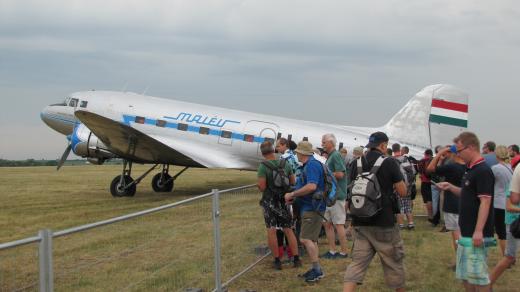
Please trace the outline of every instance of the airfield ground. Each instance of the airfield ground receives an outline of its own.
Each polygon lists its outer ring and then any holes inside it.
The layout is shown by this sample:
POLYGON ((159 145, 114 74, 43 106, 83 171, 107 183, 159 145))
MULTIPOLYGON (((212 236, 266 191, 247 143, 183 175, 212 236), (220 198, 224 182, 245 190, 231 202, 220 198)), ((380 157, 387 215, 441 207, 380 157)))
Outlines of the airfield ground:
MULTIPOLYGON (((173 193, 154 193, 150 187, 151 176, 146 178, 138 187, 136 196, 132 198, 111 198, 108 189, 109 182, 120 172, 120 166, 72 166, 63 168, 58 172, 52 167, 12 168, 0 168, 0 243, 35 235, 39 229, 46 228, 60 230, 170 203, 209 191, 213 188, 223 189, 255 182, 255 173, 242 171, 190 169, 178 179, 173 193)), ((170 213, 169 217, 154 216, 140 220, 135 224, 128 224, 99 232, 89 231, 88 239, 97 238, 98 242, 79 258, 85 263, 96 252, 117 251, 120 244, 143 246, 143 242, 154 242, 143 248, 131 251, 149 259, 147 270, 160 270, 161 263, 172 261, 166 255, 182 247, 184 255, 202 253, 194 242, 203 242, 211 253, 212 236, 209 222, 203 228, 193 227, 202 220, 211 220, 211 215, 207 214, 211 203, 194 205, 194 211, 186 208, 170 213), (154 236, 165 230, 169 224, 178 224, 176 240, 183 240, 173 242, 154 236), (204 219, 189 220, 200 215, 204 219), (184 230, 179 224, 191 227, 184 230), (125 236, 115 237, 119 232, 125 236), (140 238, 138 244, 135 235, 140 238)), ((403 231, 406 253, 407 287, 409 291, 461 291, 462 285, 454 278, 454 273, 449 267, 454 261, 450 243, 450 235, 431 227, 423 217, 416 219, 416 231, 403 231)), ((287 265, 282 271, 271 270, 271 260, 266 260, 232 284, 229 290, 249 289, 260 291, 340 291, 342 287, 342 280, 345 269, 350 260, 321 260, 326 276, 320 283, 307 285, 295 276, 304 271, 309 261, 304 257, 304 267, 296 270, 287 265)), ((249 249, 239 249, 246 241, 263 244, 264 236, 263 222, 256 197, 245 194, 237 194, 233 200, 223 203, 237 212, 232 218, 235 222, 224 222, 225 229, 234 231, 224 235, 228 238, 235 236, 234 246, 228 249, 236 251, 228 256, 242 259, 248 263, 252 262, 249 249), (238 216, 247 212, 253 213, 254 222, 238 216), (252 230, 256 233, 245 238, 241 237, 252 230), (243 229, 234 229, 234 223, 239 223, 243 229)), ((114 265, 123 262, 121 269, 128 269, 128 279, 117 279, 110 276, 77 280, 79 272, 74 275, 75 286, 62 286, 64 290, 70 289, 79 290, 106 290, 109 281, 115 284, 140 276, 135 270, 135 261, 125 255, 114 260, 114 265)), ((360 287, 360 291, 386 291, 379 260, 375 258, 368 272, 365 283, 360 287)), ((520 280, 517 265, 506 271, 493 291, 520 291, 520 280)), ((161 271, 160 279, 151 284, 145 282, 132 286, 127 290, 169 290, 169 279, 178 277, 161 271)), ((207 266, 212 265, 210 254, 203 260, 193 260, 196 264, 185 276, 194 278, 208 270, 207 266)), ((79 245, 87 240, 78 236, 66 244, 70 250, 79 250, 79 245)), ((490 266, 494 266, 499 258, 499 250, 493 247, 490 251, 490 266)), ((2 281, 8 281, 1 275, 8 267, 0 254, 0 291, 2 281)), ((422 202, 419 196, 415 202, 417 211, 422 213, 422 202)), ((135 166, 134 172, 136 176, 146 170, 144 166, 135 166)), ((326 251, 326 242, 324 238, 320 242, 320 252, 326 251)), ((56 240, 56 254, 64 244, 56 240)), ((57 254, 65 259, 67 254, 57 254)), ((213 284, 211 280, 202 286, 213 284)), ((69 263, 77 260, 68 259, 69 263)))

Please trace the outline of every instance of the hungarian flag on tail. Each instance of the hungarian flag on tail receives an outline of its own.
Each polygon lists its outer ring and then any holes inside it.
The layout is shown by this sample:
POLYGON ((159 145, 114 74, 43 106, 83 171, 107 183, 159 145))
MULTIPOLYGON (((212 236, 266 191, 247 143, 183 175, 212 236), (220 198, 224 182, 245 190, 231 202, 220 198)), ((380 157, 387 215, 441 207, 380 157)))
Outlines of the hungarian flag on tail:
POLYGON ((430 122, 455 126, 467 128, 468 120, 468 105, 459 103, 451 102, 440 99, 432 99, 431 110, 429 120, 430 122))

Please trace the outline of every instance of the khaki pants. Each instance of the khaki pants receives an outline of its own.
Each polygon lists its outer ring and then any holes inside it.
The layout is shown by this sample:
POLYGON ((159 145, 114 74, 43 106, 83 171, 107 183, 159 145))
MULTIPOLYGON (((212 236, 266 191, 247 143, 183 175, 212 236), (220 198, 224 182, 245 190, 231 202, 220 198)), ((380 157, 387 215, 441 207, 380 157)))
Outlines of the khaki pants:
POLYGON ((350 282, 362 284, 365 275, 369 265, 376 253, 379 255, 383 268, 386 283, 391 289, 403 288, 405 284, 405 275, 403 259, 404 259, 404 249, 403 244, 398 227, 354 226, 354 242, 352 250, 352 262, 347 268, 344 279, 345 282, 350 282))

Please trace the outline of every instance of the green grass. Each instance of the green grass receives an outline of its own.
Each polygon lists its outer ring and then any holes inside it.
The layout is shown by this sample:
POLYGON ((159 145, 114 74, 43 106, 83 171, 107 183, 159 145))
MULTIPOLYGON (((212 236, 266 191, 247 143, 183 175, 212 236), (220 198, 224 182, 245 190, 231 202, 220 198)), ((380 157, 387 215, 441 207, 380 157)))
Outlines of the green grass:
MULTIPOLYGON (((191 204, 131 220, 64 237, 54 239, 54 268, 56 275, 55 285, 57 291, 145 291, 149 290, 166 291, 178 290, 188 287, 213 288, 213 237, 210 198, 191 204)), ((150 187, 151 176, 146 178, 138 187, 136 196, 132 198, 112 198, 108 189, 110 182, 120 171, 120 166, 93 166, 65 167, 57 173, 53 167, 0 168, 0 243, 36 235, 39 229, 48 228, 56 231, 170 203, 207 192, 214 188, 223 189, 255 182, 255 173, 227 170, 190 169, 178 179, 173 193, 155 194, 150 187)), ((406 255, 407 289, 411 291, 461 291, 462 287, 448 266, 454 262, 449 233, 439 233, 437 228, 432 228, 423 217, 416 219, 416 231, 403 231, 406 255)), ((224 281, 255 260, 254 247, 265 243, 265 229, 260 208, 258 204, 259 194, 252 190, 223 196, 221 203, 222 251, 224 281)), ((295 276, 308 268, 308 259, 303 257, 304 267, 296 270, 286 265, 282 271, 271 270, 271 259, 265 261, 230 285, 230 292, 246 288, 260 291, 341 291, 342 278, 350 259, 338 261, 321 260, 327 277, 316 284, 307 284, 295 276)), ((0 291, 31 284, 37 281, 37 253, 34 244, 0 252, 0 291)), ((360 291, 387 291, 379 259, 375 257, 360 291)), ((493 291, 519 291, 520 281, 516 276, 519 268, 515 266, 503 275, 493 291)), ((495 248, 490 251, 490 267, 494 266, 499 258, 499 251, 495 248)), ((134 178, 147 169, 142 166, 135 166, 134 178)), ((325 239, 320 239, 320 254, 327 250, 325 239)), ((420 197, 416 201, 416 211, 423 213, 420 197)))

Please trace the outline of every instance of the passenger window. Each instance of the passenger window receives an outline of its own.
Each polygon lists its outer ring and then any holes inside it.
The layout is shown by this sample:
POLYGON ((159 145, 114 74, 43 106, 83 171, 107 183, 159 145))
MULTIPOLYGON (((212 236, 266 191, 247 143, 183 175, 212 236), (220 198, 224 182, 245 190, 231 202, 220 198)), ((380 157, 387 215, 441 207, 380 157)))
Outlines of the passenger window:
POLYGON ((135 119, 135 123, 143 124, 145 123, 145 119, 144 117, 136 116, 135 119))
POLYGON ((72 98, 69 103, 69 106, 72 107, 76 107, 78 104, 78 99, 76 98, 72 98))
POLYGON ((163 120, 157 120, 156 122, 156 126, 161 127, 165 127, 167 122, 163 120))
POLYGON ((342 149, 343 147, 343 142, 340 142, 339 145, 338 149, 342 149))
POLYGON ((199 134, 206 135, 210 134, 209 133, 209 128, 205 127, 200 127, 199 130, 199 134))
POLYGON ((82 108, 86 108, 88 103, 88 101, 81 101, 80 106, 82 108))
POLYGON ((308 141, 308 137, 303 137, 303 141, 308 141))
POLYGON ((232 134, 232 132, 230 131, 222 131, 221 133, 221 137, 224 138, 231 138, 232 134))
POLYGON ((188 129, 188 124, 180 123, 177 125, 177 129, 183 131, 187 131, 188 129))
POLYGON ((244 141, 249 142, 254 142, 254 136, 252 135, 245 134, 244 137, 244 141))
POLYGON ((282 133, 280 131, 277 135, 277 140, 281 138, 282 137, 282 133))
POLYGON ((292 139, 292 134, 289 134, 288 137, 288 141, 291 141, 292 139))

